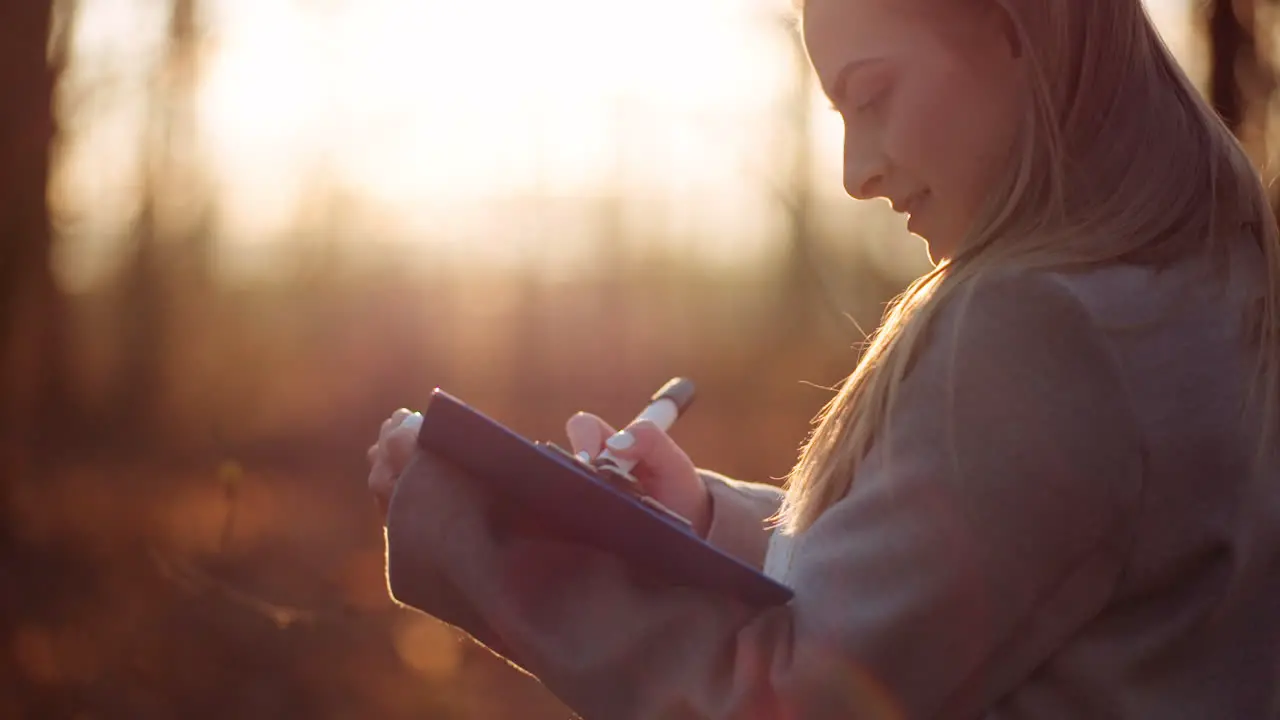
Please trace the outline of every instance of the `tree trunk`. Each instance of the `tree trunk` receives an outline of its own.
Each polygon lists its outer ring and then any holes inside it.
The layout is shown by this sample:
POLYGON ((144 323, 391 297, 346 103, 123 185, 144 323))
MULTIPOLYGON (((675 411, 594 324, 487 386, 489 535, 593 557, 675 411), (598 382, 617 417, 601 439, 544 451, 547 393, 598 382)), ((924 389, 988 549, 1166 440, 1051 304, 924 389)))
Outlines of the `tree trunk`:
POLYGON ((60 299, 50 268, 52 234, 46 197, 50 168, 50 151, 55 129, 52 101, 57 69, 48 60, 48 46, 53 19, 53 0, 0 0, 0 122, 0 649, 0 701, 10 703, 0 708, 0 714, 23 702, 22 689, 16 685, 18 674, 10 648, 23 598, 25 567, 13 529, 16 520, 13 492, 18 483, 31 482, 48 399, 62 387, 60 345, 63 331, 60 299))
MULTIPOLYGON (((53 13, 52 1, 0 0, 0 88, 4 88, 4 111, 0 113, 0 398, 0 482, 4 483, 0 499, 0 511, 7 515, 8 485, 29 473, 33 447, 37 439, 42 402, 61 378, 56 377, 57 362, 49 356, 61 337, 60 300, 50 265, 52 236, 46 196, 50 171, 50 149, 55 131, 52 101, 57 69, 46 60, 53 13)), ((0 527, 8 525, 8 516, 0 516, 0 527)))
POLYGON ((1240 3, 1232 0, 1213 0, 1208 9, 1208 34, 1210 46, 1210 81, 1209 94, 1212 105, 1233 133, 1239 133, 1245 118, 1246 105, 1239 70, 1240 63, 1253 48, 1253 42, 1237 15, 1236 8, 1240 3))

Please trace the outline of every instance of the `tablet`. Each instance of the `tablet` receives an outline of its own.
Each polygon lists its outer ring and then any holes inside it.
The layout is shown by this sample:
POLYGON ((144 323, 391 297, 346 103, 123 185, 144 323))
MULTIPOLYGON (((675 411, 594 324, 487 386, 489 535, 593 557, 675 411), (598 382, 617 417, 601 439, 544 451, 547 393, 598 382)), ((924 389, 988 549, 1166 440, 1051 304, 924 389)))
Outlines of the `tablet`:
POLYGON ((661 582, 732 596, 748 604, 768 606, 786 604, 793 595, 791 589, 699 538, 688 522, 618 476, 593 468, 552 443, 530 441, 437 387, 426 404, 418 437, 419 447, 461 468, 510 510, 564 540, 590 546, 612 554, 661 582))

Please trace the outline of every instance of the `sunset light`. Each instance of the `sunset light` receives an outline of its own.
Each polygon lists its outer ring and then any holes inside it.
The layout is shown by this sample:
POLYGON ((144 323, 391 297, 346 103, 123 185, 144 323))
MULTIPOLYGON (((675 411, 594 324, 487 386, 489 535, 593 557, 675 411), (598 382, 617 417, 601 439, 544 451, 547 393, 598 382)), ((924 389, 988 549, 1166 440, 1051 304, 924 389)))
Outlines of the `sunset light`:
POLYGON ((767 0, 752 5, 724 0, 693 4, 676 0, 623 5, 587 1, 468 3, 443 0, 410 4, 380 1, 306 6, 277 2, 225 6, 214 23, 214 41, 200 97, 207 155, 237 199, 230 211, 246 232, 262 232, 283 221, 311 172, 324 170, 369 200, 394 211, 410 229, 465 221, 459 212, 470 201, 527 195, 587 198, 614 190, 660 203, 673 197, 710 197, 708 222, 731 223, 758 192, 758 182, 745 174, 768 166, 769 125, 794 74, 778 5, 767 0))
MULTIPOLYGON (((518 267, 535 256, 559 263, 599 253, 609 213, 652 248, 668 248, 693 261, 750 266, 776 253, 785 222, 777 190, 787 180, 797 141, 814 147, 811 193, 874 228, 866 250, 899 265, 920 262, 919 247, 900 243, 902 232, 885 208, 843 201, 840 180, 841 125, 795 57, 786 0, 662 0, 624 4, 582 0, 460 2, 225 0, 201 4, 193 109, 195 153, 216 207, 224 246, 246 248, 295 233, 310 215, 349 213, 346 241, 408 243, 434 253, 462 250, 467 259, 518 267), (808 140, 795 136, 796 85, 803 76, 809 85, 808 140)), ((128 89, 142 86, 164 38, 165 20, 140 0, 101 0, 86 3, 76 36, 80 74, 124 77, 70 143, 59 201, 123 233, 131 221, 142 98, 128 89)), ((1182 20, 1188 9, 1176 0, 1160 0, 1149 5, 1176 51, 1189 56, 1193 45, 1182 20)), ((77 262, 87 266, 102 238, 77 237, 77 262)))

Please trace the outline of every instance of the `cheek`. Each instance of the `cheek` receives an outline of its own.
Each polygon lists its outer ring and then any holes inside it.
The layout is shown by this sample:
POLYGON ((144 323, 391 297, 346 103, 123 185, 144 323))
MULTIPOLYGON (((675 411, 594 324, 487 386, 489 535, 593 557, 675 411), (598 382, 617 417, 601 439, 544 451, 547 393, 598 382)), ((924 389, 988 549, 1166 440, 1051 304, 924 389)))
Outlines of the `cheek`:
POLYGON ((914 182, 931 188, 940 205, 950 208, 952 213, 969 216, 975 213, 997 178, 1011 142, 1012 130, 1007 102, 999 102, 983 89, 961 78, 944 76, 903 95, 895 105, 886 127, 886 147, 896 166, 905 171, 914 182))

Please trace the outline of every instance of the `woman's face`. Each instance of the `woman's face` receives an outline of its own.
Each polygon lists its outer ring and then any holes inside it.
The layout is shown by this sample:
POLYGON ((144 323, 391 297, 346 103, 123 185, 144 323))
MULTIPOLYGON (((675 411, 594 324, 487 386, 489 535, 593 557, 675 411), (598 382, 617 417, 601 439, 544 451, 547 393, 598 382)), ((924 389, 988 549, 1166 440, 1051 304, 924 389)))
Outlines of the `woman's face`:
POLYGON ((822 86, 845 122, 844 184, 849 194, 858 199, 887 198, 897 211, 910 215, 909 230, 927 240, 934 262, 952 255, 1004 170, 1025 107, 1023 73, 1006 16, 989 0, 807 0, 804 15, 804 41, 822 86))

